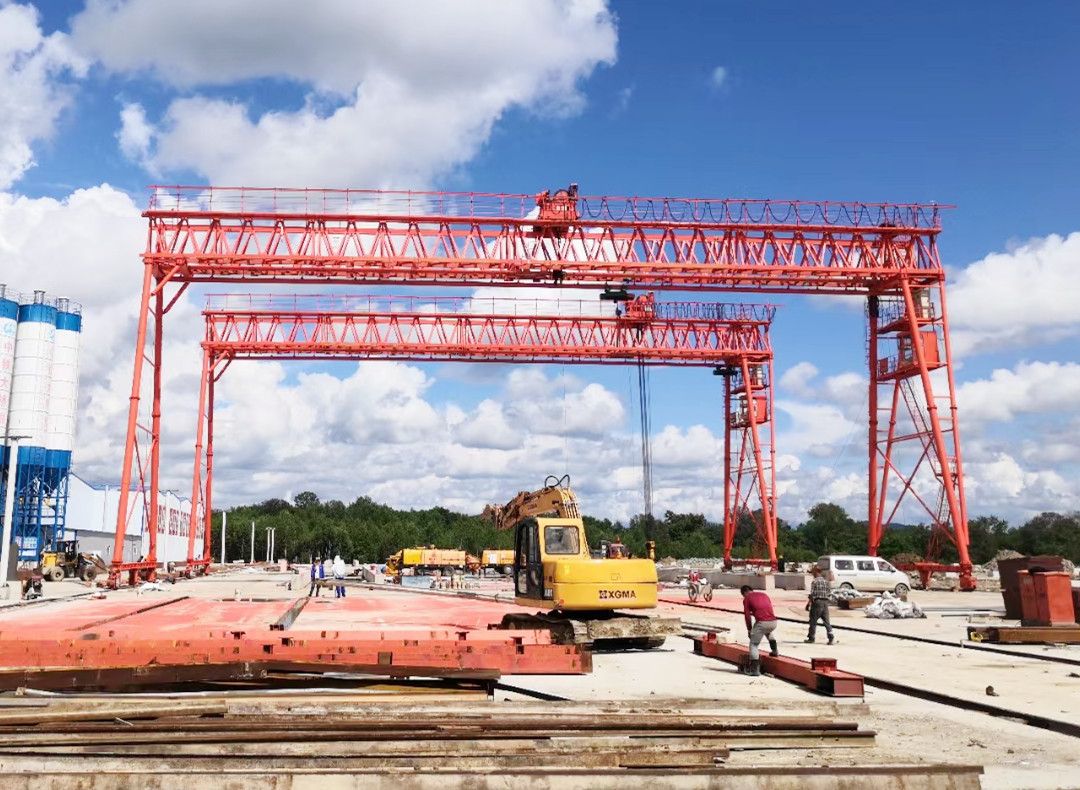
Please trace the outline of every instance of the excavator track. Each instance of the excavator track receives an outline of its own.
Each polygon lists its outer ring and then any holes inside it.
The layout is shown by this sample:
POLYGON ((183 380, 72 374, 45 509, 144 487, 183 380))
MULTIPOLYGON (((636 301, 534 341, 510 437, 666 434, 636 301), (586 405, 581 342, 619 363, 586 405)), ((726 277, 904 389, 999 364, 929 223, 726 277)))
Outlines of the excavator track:
POLYGON ((515 613, 505 615, 499 628, 509 630, 548 630, 554 644, 576 644, 594 648, 627 648, 656 649, 663 645, 667 636, 679 633, 681 629, 681 621, 677 618, 655 617, 607 612, 538 612, 534 614, 515 613))

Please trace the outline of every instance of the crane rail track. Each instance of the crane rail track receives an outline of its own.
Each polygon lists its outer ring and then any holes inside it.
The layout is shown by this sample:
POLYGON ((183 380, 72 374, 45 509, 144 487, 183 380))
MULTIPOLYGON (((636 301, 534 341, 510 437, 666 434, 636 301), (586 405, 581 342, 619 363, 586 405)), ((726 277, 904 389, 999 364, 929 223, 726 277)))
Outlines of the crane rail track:
POLYGON ((1003 718, 1018 721, 1032 727, 1051 731, 1080 739, 1080 725, 1027 712, 1002 707, 956 697, 927 689, 871 676, 863 676, 866 684, 873 687, 965 710, 979 712, 998 718, 1003 718))
MULTIPOLYGON (((834 630, 851 632, 948 647, 959 647, 965 649, 1008 656, 1014 658, 1030 659, 1072 666, 1080 666, 1080 659, 1021 652, 979 644, 943 640, 907 634, 890 633, 853 626, 834 624, 831 625, 834 630)), ((690 607, 711 611, 742 615, 741 610, 663 599, 661 603, 690 607)), ((778 621, 807 625, 809 620, 796 618, 777 616, 778 621)))
MULTIPOLYGON (((1020 710, 1012 709, 966 699, 920 687, 870 675, 862 675, 864 683, 871 687, 968 711, 983 713, 992 717, 1013 720, 1029 726, 1080 739, 1080 725, 1020 710)), ((884 633, 860 628, 844 628, 850 630, 882 636, 899 636, 917 641, 956 647, 954 643, 939 640, 884 633)), ((699 635, 692 632, 706 632, 718 628, 707 624, 683 621, 684 631, 681 636, 692 639, 699 635)), ((1054 661, 1053 657, 1020 654, 1005 650, 963 645, 973 649, 1009 655, 1054 661)), ((687 603, 683 605, 742 614, 735 610, 707 607, 687 603)), ((806 623, 795 618, 777 617, 787 622, 806 623)), ((1068 658, 1056 662, 1070 665, 1079 663, 1068 658)))

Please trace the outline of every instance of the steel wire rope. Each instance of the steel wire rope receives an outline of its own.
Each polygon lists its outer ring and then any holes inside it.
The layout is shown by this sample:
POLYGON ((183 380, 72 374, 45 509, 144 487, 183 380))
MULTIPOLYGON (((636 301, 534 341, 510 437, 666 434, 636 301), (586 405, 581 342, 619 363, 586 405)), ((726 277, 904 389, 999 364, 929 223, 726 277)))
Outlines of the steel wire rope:
MULTIPOLYGON (((835 468, 839 468, 843 464, 845 456, 853 441, 856 434, 863 427, 853 421, 853 426, 849 431, 844 443, 839 452, 833 458, 831 462, 835 468)), ((860 409, 865 412, 868 406, 868 393, 863 397, 860 409)))
POLYGON ((641 452, 643 479, 643 504, 651 532, 653 514, 652 508, 653 502, 652 469, 651 454, 651 419, 649 397, 649 371, 643 357, 638 360, 638 387, 641 430, 641 452))
POLYGON ((567 422, 567 398, 566 375, 566 364, 560 365, 560 379, 562 390, 561 404, 562 406, 562 424, 561 428, 563 443, 563 470, 567 470, 569 462, 567 422))
MULTIPOLYGON (((640 425, 641 418, 640 413, 640 398, 635 399, 634 394, 634 376, 633 372, 629 366, 625 367, 626 373, 627 402, 629 406, 631 422, 634 422, 634 413, 637 409, 637 421, 640 425)), ((631 434, 627 434, 627 448, 632 448, 635 443, 631 434)))

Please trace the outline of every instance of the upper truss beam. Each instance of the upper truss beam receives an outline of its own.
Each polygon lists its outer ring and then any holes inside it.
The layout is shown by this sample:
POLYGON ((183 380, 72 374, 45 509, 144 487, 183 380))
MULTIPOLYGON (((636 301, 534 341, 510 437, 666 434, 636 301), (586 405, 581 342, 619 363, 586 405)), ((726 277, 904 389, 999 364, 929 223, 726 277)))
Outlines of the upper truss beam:
POLYGON ((712 366, 771 360, 768 332, 774 309, 767 306, 709 304, 686 302, 649 304, 647 314, 636 314, 629 306, 623 315, 563 315, 536 304, 536 314, 518 314, 522 308, 482 314, 459 311, 472 307, 470 300, 398 297, 228 297, 210 302, 205 312, 206 328, 204 346, 212 355, 235 358, 312 359, 403 359, 428 361, 555 362, 574 364, 628 364, 642 362, 653 365, 712 366), (368 308, 358 312, 357 306, 367 300, 368 308))
POLYGON ((159 275, 183 281, 313 282, 386 284, 503 285, 557 284, 580 287, 626 283, 656 289, 820 293, 891 293, 901 278, 928 284, 942 281, 944 273, 936 247, 942 206, 652 198, 577 198, 577 220, 554 223, 531 216, 529 195, 310 190, 269 190, 175 187, 157 189, 147 213, 151 226, 146 258, 159 275))

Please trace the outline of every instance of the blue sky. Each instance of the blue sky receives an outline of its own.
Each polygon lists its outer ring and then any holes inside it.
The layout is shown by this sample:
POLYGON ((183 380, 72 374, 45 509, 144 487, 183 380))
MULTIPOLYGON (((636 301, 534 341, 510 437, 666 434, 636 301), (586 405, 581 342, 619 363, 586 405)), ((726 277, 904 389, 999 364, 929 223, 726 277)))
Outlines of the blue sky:
MULTIPOLYGON (((1080 55, 1075 46, 1080 7, 1071 3, 837 4, 710 2, 667 4, 581 0, 577 16, 555 1, 502 9, 466 2, 439 28, 434 6, 376 3, 384 15, 328 0, 307 5, 189 2, 184 13, 152 0, 109 3, 37 2, 37 30, 67 54, 52 55, 40 88, 56 108, 49 119, 16 127, 31 148, 34 164, 9 178, 8 195, 58 203, 61 218, 73 192, 110 184, 141 208, 148 182, 204 183, 231 178, 293 186, 399 186, 530 193, 576 181, 586 193, 950 203, 939 246, 957 281, 957 322, 970 338, 957 368, 975 416, 968 435, 984 499, 972 503, 1019 517, 1035 509, 1076 507, 1077 457, 1063 450, 1051 461, 1022 446, 1077 433, 1077 410, 1046 394, 1063 370, 1065 395, 1077 380, 1076 308, 1054 283, 1075 281, 1080 167, 1080 55), (310 152, 262 126, 274 113, 291 119, 310 112, 310 152), (1011 314, 1007 305, 1028 272, 1045 280, 1011 314), (1004 382, 995 373, 1034 364, 1059 365, 1036 382, 1028 370, 1004 382), (418 55, 410 55, 418 19, 438 31, 418 55), (400 131, 381 138, 374 110, 400 131), (319 48, 342 47, 336 65, 320 59, 319 48), (334 131, 328 117, 355 106, 334 131), (985 312, 1000 309, 1004 331, 985 312)), ((778 392, 781 399, 831 407, 839 436, 809 456, 802 450, 790 517, 799 517, 810 497, 860 469, 864 450, 847 438, 857 433, 858 390, 828 379, 864 370, 862 306, 821 299, 765 297, 781 304, 773 336, 779 376, 802 362, 817 367, 816 385, 778 392)), ((716 381, 705 371, 663 371, 653 374, 654 426, 718 428, 716 381)), ((449 425, 451 404, 468 415, 490 399, 516 414, 530 413, 503 384, 510 371, 474 378, 432 365, 415 396, 449 425)), ((432 467, 437 482, 409 494, 403 481, 371 476, 370 489, 397 504, 452 492, 464 508, 502 481, 470 486, 432 467)), ((625 407, 611 430, 627 448, 634 439, 633 390, 626 370, 581 369, 569 391, 595 381, 625 407)), ((668 504, 677 509, 708 508, 709 471, 690 472, 674 463, 668 504)), ((123 365, 90 359, 86 409, 110 414, 123 365)), ((86 473, 105 478, 116 453, 111 437, 83 455, 86 473)), ((625 513, 633 490, 597 487, 596 495, 611 513, 625 513)), ((127 305, 119 290, 113 298, 84 297, 92 312, 127 305)), ((8 241, 16 274, 31 254, 26 242, 8 241)), ((46 50, 25 42, 9 69, 46 50)), ((107 340, 122 349, 130 328, 117 322, 107 340)), ((298 482, 283 472, 265 485, 293 490, 298 482)), ((797 427, 793 413, 780 413, 780 438, 797 427)), ((840 485, 835 496, 856 510, 861 499, 840 485)), ((283 381, 295 388, 306 371, 292 368, 283 381)), ((113 430, 103 415, 81 431, 113 430)), ((355 366, 335 366, 334 375, 348 383, 355 366)), ((324 487, 345 496, 346 483, 327 479, 324 487)), ((123 230, 134 238, 138 220, 127 215, 123 230)), ((136 273, 138 260, 110 247, 136 273)))
MULTIPOLYGON (((1021 12, 1015 3, 944 4, 914 2, 896 6, 809 6, 800 3, 700 2, 669 5, 631 2, 613 5, 618 18, 618 61, 600 68, 581 86, 589 105, 576 117, 551 121, 528 109, 512 109, 496 128, 480 155, 439 184, 449 189, 521 192, 578 181, 587 193, 730 196, 952 203, 959 209, 947 216, 941 249, 947 262, 959 266, 1002 248, 1009 239, 1070 232, 1080 194, 1079 106, 1075 79, 1080 61, 1072 36, 1080 22, 1080 7, 1070 3, 1034 3, 1021 12), (709 78, 718 65, 727 72, 719 88, 709 78)), ((80 86, 77 102, 60 124, 58 137, 37 149, 37 166, 19 184, 24 194, 58 194, 67 188, 109 181, 137 193, 148 181, 146 174, 122 156, 115 144, 119 106, 124 100, 162 108, 174 93, 138 75, 107 76, 97 69, 94 78, 80 86)), ((303 105, 305 88, 281 79, 254 80, 201 92, 242 96, 258 110, 303 105)), ((63 30, 83 2, 38 3, 44 31, 63 30)), ((197 177, 193 170, 169 175, 197 177)))

